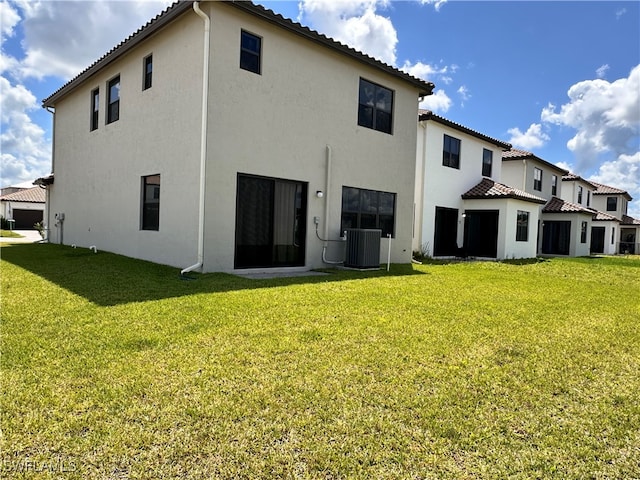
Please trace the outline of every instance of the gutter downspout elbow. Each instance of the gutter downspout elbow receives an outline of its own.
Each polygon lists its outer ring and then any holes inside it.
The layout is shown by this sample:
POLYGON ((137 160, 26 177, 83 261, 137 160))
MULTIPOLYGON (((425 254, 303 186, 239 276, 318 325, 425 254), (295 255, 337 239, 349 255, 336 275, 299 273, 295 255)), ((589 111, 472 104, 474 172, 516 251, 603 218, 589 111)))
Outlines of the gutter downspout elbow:
POLYGON ((204 221, 206 176, 207 143, 208 121, 208 99, 209 77, 210 55, 210 18, 200 9, 198 0, 193 3, 193 9, 196 14, 204 20, 204 43, 203 64, 202 87, 202 107, 201 130, 200 161, 199 202, 198 225, 198 234, 197 263, 180 271, 181 275, 198 269, 202 269, 204 258, 204 221))

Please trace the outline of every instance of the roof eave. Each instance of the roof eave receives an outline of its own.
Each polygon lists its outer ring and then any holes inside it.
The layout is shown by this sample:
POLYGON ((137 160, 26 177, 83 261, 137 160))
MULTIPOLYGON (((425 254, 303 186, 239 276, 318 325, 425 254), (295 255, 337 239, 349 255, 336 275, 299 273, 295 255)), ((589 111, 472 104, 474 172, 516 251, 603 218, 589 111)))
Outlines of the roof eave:
POLYGON ((488 136, 440 116, 432 112, 419 114, 418 121, 425 121, 432 120, 443 125, 450 127, 463 132, 467 134, 488 142, 500 148, 504 151, 508 151, 512 149, 512 145, 508 143, 488 136))

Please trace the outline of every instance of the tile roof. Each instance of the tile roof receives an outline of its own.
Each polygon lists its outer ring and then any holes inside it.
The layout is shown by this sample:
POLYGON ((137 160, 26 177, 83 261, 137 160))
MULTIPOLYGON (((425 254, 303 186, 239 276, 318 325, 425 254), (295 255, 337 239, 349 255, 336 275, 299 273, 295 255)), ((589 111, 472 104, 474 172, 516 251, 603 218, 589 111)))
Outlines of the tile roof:
POLYGON ((26 189, 11 193, 0 197, 0 201, 24 202, 29 203, 45 203, 46 199, 45 190, 39 187, 34 187, 32 188, 26 189))
POLYGON ((633 217, 631 217, 627 215, 623 215, 622 218, 622 225, 635 225, 640 226, 640 220, 637 219, 633 217))
POLYGON ((435 114, 433 111, 420 109, 419 112, 419 121, 433 120, 444 125, 448 126, 495 145, 505 150, 511 149, 512 145, 508 143, 488 136, 457 123, 435 114))
POLYGON ((542 204, 546 203, 546 200, 542 198, 497 182, 487 178, 483 178, 481 182, 463 194, 462 195, 462 199, 500 199, 511 198, 536 203, 542 204))
POLYGON ((591 181, 590 183, 596 187, 596 191, 593 192, 594 195, 622 195, 626 197, 630 202, 632 198, 627 191, 606 185, 597 182, 591 181))
POLYGON ((543 213, 581 213, 591 215, 593 215, 594 211, 585 208, 581 205, 565 201, 557 197, 552 197, 545 205, 542 210, 543 213))
POLYGON ((568 174, 564 175, 563 174, 562 181, 581 181, 597 189, 596 185, 591 182, 587 180, 586 180, 580 176, 570 172, 568 174))
POLYGON ((511 150, 503 152, 502 157, 502 161, 521 160, 532 159, 560 172, 564 175, 569 173, 568 171, 541 158, 530 152, 518 149, 512 148, 511 150))
POLYGON ((593 220, 596 221, 614 221, 621 222, 619 221, 621 220, 616 217, 605 212, 597 211, 598 210, 593 210, 594 215, 593 216, 593 220))
MULTIPOLYGON (((420 90, 420 95, 424 96, 431 95, 434 87, 433 83, 422 80, 337 41, 318 32, 284 17, 260 5, 253 4, 250 0, 236 0, 220 2, 244 11, 303 37, 337 51, 358 61, 380 69, 409 83, 420 90)), ((127 52, 187 11, 191 11, 194 1, 188 0, 175 2, 124 40, 110 50, 78 75, 41 102, 44 107, 54 107, 56 102, 102 68, 115 61, 127 52)))

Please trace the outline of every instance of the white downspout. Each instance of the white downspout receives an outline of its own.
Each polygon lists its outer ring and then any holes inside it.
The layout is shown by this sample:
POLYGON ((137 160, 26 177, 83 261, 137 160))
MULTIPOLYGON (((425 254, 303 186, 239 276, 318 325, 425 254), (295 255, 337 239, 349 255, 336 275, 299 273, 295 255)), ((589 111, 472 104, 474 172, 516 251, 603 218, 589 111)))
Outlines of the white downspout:
POLYGON ((525 159, 523 159, 523 174, 522 187, 522 191, 526 191, 526 187, 527 171, 527 160, 525 159))
POLYGON ((326 253, 329 242, 328 238, 329 234, 329 200, 331 197, 331 179, 332 157, 332 150, 331 146, 327 144, 326 147, 326 169, 325 192, 325 207, 324 230, 324 243, 322 253, 322 259, 323 263, 335 265, 340 265, 344 263, 343 261, 331 261, 326 258, 326 253))
POLYGON ((197 263, 182 270, 179 274, 183 275, 186 273, 203 267, 204 253, 204 222, 206 175, 207 141, 208 123, 208 99, 209 77, 210 53, 210 19, 199 7, 199 2, 197 1, 193 3, 193 11, 204 20, 204 44, 203 67, 202 102, 200 161, 199 207, 198 224, 198 232, 197 263))

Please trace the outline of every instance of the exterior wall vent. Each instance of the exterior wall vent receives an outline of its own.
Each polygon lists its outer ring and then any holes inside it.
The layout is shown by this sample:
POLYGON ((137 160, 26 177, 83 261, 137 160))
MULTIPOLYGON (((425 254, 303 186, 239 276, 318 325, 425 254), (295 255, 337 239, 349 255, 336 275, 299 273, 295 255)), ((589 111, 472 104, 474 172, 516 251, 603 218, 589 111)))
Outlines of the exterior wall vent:
POLYGON ((363 269, 368 268, 379 268, 380 264, 380 247, 381 229, 346 229, 346 252, 344 266, 346 267, 363 269))

